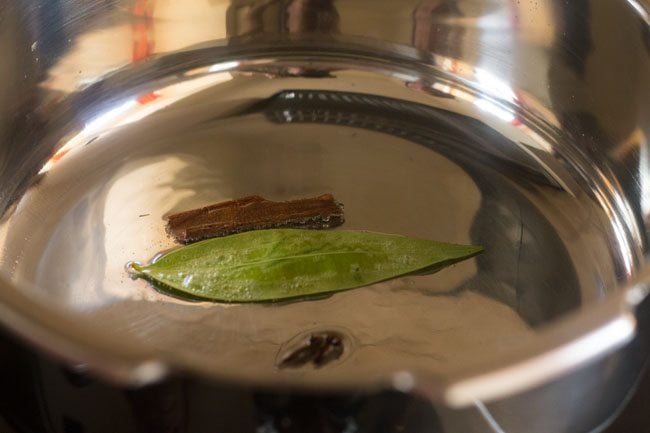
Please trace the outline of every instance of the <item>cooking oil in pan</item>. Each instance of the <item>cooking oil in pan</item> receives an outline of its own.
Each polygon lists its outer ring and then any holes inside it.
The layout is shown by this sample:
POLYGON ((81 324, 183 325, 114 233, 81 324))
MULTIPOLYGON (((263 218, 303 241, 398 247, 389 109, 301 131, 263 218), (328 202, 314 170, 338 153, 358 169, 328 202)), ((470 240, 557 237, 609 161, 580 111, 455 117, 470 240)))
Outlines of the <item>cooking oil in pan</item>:
MULTIPOLYGON (((508 92, 487 89, 439 70, 401 64, 396 68, 365 57, 308 54, 272 57, 231 58, 200 67, 177 64, 172 72, 153 65, 119 72, 71 98, 71 110, 79 109, 82 128, 65 122, 49 159, 29 161, 34 167, 29 184, 6 213, 0 228, 3 275, 30 293, 80 314, 89 314, 113 332, 159 349, 172 349, 205 368, 251 376, 282 374, 275 368, 279 349, 295 336, 336 330, 345 340, 346 356, 335 362, 339 377, 387 372, 407 368, 424 368, 442 373, 484 351, 514 346, 537 326, 602 297, 633 254, 583 181, 585 166, 570 152, 570 144, 545 120, 508 92), (330 192, 345 205, 346 222, 341 229, 368 230, 485 247, 483 255, 430 276, 407 277, 314 300, 271 305, 227 305, 179 300, 154 291, 145 281, 129 279, 123 265, 132 260, 147 260, 176 245, 165 233, 166 215, 252 194, 279 201, 312 196, 330 192)), ((331 365, 309 374, 326 375, 331 365)))

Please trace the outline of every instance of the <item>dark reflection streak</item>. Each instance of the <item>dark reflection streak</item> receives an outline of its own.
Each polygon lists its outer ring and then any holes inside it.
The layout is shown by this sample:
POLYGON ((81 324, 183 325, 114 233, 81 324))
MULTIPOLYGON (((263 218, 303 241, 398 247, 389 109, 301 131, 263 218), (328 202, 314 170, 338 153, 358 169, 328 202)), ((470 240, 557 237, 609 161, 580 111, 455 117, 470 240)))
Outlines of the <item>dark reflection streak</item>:
POLYGON ((339 15, 333 0, 236 0, 231 2, 226 15, 226 31, 229 39, 244 36, 252 37, 261 35, 278 34, 291 34, 318 33, 320 37, 339 33, 339 15))
POLYGON ((232 2, 228 14, 229 17, 228 22, 234 24, 234 26, 227 25, 228 36, 239 36, 243 34, 254 34, 263 33, 265 29, 264 20, 264 15, 270 7, 277 4, 277 0, 257 0, 252 2, 232 2), (240 20, 239 16, 242 8, 247 11, 241 15, 246 16, 245 20, 240 20), (238 4, 242 4, 241 8, 238 4))
MULTIPOLYGON (((339 34, 339 16, 333 0, 253 0, 232 1, 226 14, 226 28, 229 45, 237 45, 248 38, 263 35, 267 39, 269 34, 277 35, 285 35, 318 34, 320 39, 326 39, 331 35, 339 34)), ((319 78, 331 77, 330 71, 296 66, 283 68, 279 71, 267 71, 277 76, 285 76, 319 78)))
POLYGON ((390 134, 432 147, 439 147, 447 149, 457 155, 469 160, 480 155, 481 163, 493 167, 501 172, 560 190, 562 189, 555 181, 544 173, 533 168, 534 164, 521 160, 509 159, 508 155, 497 154, 496 148, 486 145, 490 141, 508 140, 496 131, 485 129, 482 123, 457 114, 415 103, 395 99, 348 92, 340 92, 301 90, 287 90, 255 104, 237 115, 251 114, 261 111, 273 122, 280 123, 302 122, 309 123, 329 123, 362 128, 390 134), (461 121, 465 123, 471 122, 472 127, 464 131, 463 138, 460 142, 456 124, 461 121), (434 118, 438 129, 433 137, 428 129, 421 126, 434 118), (448 142, 458 142, 459 146, 448 146, 448 142))
POLYGON ((463 17, 463 15, 458 5, 456 0, 423 0, 416 8, 413 13, 413 28, 412 45, 420 50, 427 51, 457 59, 462 58, 462 52, 461 47, 463 36, 465 31, 461 27, 450 23, 450 19, 463 17))
POLYGON ((339 16, 332 0, 290 0, 286 6, 286 30, 290 33, 310 33, 317 32, 325 35, 338 33, 339 27, 339 16))
POLYGON ((650 56, 650 27, 643 19, 639 18, 638 21, 640 29, 640 33, 642 34, 642 40, 643 42, 648 55, 650 56))
MULTIPOLYGON (((414 10, 412 16, 412 46, 424 52, 428 52, 456 59, 464 57, 461 48, 465 30, 448 22, 450 18, 458 18, 463 16, 456 0, 422 0, 414 10)), ((430 94, 434 96, 453 99, 453 96, 433 89, 430 83, 421 78, 415 81, 407 83, 407 87, 430 94)))
POLYGON ((554 49, 565 64, 572 68, 581 79, 585 79, 586 65, 586 60, 593 49, 593 43, 591 33, 591 2, 587 0, 573 0, 569 1, 561 0, 554 0, 557 21, 558 25, 555 40, 554 49))
POLYGON ((518 287, 520 268, 522 257, 522 251, 524 235, 524 227, 523 218, 521 210, 521 207, 519 207, 519 221, 520 223, 519 238, 517 250, 517 261, 514 282, 514 287, 518 287))

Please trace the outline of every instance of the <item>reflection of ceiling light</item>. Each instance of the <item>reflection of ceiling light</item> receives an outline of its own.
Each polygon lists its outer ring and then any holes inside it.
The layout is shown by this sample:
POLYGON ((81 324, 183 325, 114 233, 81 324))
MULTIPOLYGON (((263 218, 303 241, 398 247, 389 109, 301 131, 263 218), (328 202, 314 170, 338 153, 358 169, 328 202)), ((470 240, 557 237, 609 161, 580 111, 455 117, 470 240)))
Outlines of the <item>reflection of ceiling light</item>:
POLYGON ((441 66, 444 69, 442 70, 450 71, 454 70, 454 60, 450 58, 446 57, 442 59, 441 66))
POLYGON ((627 204, 620 192, 620 185, 613 183, 601 170, 597 170, 596 175, 600 181, 601 187, 594 188, 593 192, 601 207, 607 214, 608 219, 611 223, 614 239, 619 245, 616 250, 621 252, 621 256, 622 264, 625 269, 625 276, 630 277, 633 271, 635 245, 638 252, 638 245, 630 244, 630 238, 639 239, 638 226, 634 220, 634 214, 627 204), (634 232, 630 236, 630 231, 634 232))
POLYGON ((137 105, 136 99, 130 99, 120 105, 105 112, 97 116, 89 122, 85 124, 84 131, 86 133, 93 133, 103 129, 126 112, 137 105))
POLYGON ((138 102, 138 98, 129 99, 121 104, 102 113, 85 124, 84 129, 68 140, 46 163, 38 173, 44 173, 48 171, 65 156, 71 154, 71 150, 78 148, 93 141, 99 137, 118 127, 138 121, 180 100, 216 84, 227 81, 233 77, 228 73, 216 73, 175 83, 155 91, 156 97, 147 99, 144 103, 138 102))
POLYGON ((209 67, 208 70, 210 72, 219 72, 233 69, 240 65, 238 61, 227 61, 229 62, 224 62, 215 64, 209 67))
POLYGON ((477 67, 475 70, 475 75, 477 80, 481 87, 481 90, 485 92, 510 102, 516 100, 516 95, 510 86, 487 70, 477 67))
POLYGON ((493 115, 506 122, 511 122, 515 119, 515 115, 511 112, 499 106, 488 100, 484 99, 477 99, 473 102, 477 107, 486 112, 493 115))
POLYGON ((639 170, 640 176, 641 202, 641 207, 644 215, 650 222, 650 155, 648 151, 648 144, 644 143, 640 149, 640 158, 639 156, 640 164, 639 170))
POLYGON ((437 82, 432 85, 432 88, 443 93, 451 95, 461 100, 466 101, 473 102, 476 98, 471 94, 465 91, 455 87, 453 85, 437 82))
POLYGON ((634 8, 636 12, 638 12, 641 17, 646 23, 650 23, 650 18, 648 10, 641 4, 640 4, 638 0, 627 0, 628 4, 634 8))
POLYGON ((393 77, 394 77, 404 82, 414 82, 418 80, 418 77, 414 75, 398 72, 392 73, 393 77))
POLYGON ((437 82, 432 85, 432 87, 436 90, 446 94, 451 94, 452 92, 452 88, 450 85, 437 82))

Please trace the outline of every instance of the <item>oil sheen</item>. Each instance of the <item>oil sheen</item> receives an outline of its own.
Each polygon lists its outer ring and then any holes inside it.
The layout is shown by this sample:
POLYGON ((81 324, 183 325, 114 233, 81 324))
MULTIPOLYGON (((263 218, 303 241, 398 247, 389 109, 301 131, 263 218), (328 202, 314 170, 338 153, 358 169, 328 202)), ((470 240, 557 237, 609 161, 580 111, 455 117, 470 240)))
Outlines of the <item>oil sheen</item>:
POLYGON ((393 67, 373 59, 340 54, 299 53, 294 55, 235 57, 151 72, 121 71, 80 93, 78 103, 94 105, 87 119, 62 124, 62 132, 48 159, 40 163, 29 185, 6 212, 0 227, 1 273, 31 294, 95 319, 116 335, 142 342, 157 350, 174 350, 204 369, 253 376, 282 374, 274 367, 279 348, 297 335, 331 329, 346 337, 346 356, 325 368, 307 373, 326 377, 335 364, 340 377, 356 375, 361 365, 368 376, 407 367, 445 373, 461 361, 518 344, 538 326, 603 297, 613 286, 631 251, 615 242, 615 228, 603 209, 583 188, 579 174, 580 161, 573 158, 549 121, 531 115, 519 100, 496 88, 465 82, 440 71, 406 64, 393 67), (340 229, 376 231, 454 243, 485 246, 484 254, 433 275, 403 278, 309 301, 270 305, 226 305, 173 298, 153 290, 146 281, 130 279, 123 265, 132 260, 146 261, 177 245, 165 232, 166 215, 248 195, 260 195, 271 200, 287 200, 331 193, 345 206, 346 223, 340 229), (92 99, 99 86, 108 97, 92 99))

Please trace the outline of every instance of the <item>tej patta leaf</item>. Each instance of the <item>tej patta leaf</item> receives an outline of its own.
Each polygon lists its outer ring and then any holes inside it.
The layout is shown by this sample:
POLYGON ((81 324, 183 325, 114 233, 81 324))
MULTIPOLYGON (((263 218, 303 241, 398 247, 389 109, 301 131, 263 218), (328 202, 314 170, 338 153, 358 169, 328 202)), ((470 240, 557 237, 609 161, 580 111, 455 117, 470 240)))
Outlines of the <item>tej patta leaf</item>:
POLYGON ((243 233, 225 237, 206 240, 172 251, 148 266, 131 265, 137 276, 148 279, 163 288, 167 287, 193 297, 226 302, 249 302, 272 301, 329 293, 354 288, 420 271, 434 272, 444 267, 476 255, 482 251, 483 247, 458 245, 393 235, 361 231, 317 231, 293 229, 271 229, 243 233))

